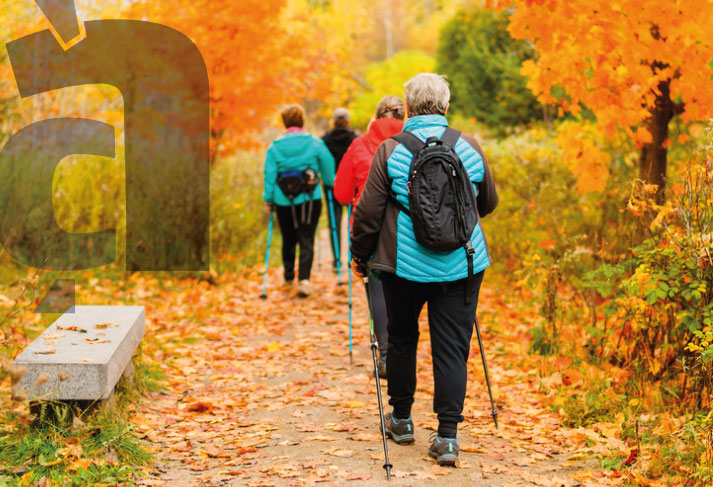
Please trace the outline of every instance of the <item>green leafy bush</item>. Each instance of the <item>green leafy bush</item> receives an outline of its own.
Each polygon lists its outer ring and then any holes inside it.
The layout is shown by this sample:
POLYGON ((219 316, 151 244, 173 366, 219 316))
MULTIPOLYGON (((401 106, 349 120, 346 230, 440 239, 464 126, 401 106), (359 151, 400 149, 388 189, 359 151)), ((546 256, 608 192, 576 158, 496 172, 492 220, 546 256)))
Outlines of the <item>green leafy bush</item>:
POLYGON ((472 117, 503 134, 507 127, 525 124, 542 119, 544 109, 526 87, 527 79, 520 74, 521 62, 534 57, 534 50, 529 43, 512 39, 507 29, 509 20, 506 13, 497 14, 487 8, 473 11, 461 11, 442 29, 437 54, 437 71, 448 76, 451 84, 451 106, 454 112, 466 117, 472 117))

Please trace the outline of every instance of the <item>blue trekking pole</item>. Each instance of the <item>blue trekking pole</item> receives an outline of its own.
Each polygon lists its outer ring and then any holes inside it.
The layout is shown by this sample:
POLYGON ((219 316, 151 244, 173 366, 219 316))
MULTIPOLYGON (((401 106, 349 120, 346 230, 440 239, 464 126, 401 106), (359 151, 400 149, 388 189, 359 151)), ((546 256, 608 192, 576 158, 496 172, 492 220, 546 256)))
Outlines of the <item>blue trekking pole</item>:
MULTIPOLYGON (((348 296, 349 318, 349 348, 350 366, 352 363, 352 348, 353 350, 352 341, 352 281, 351 262, 352 260, 351 245, 349 245, 347 268, 348 276, 348 296)), ((351 203, 348 207, 348 232, 349 242, 351 239, 351 222, 352 206, 351 203)))
POLYGON ((342 284, 341 268, 340 255, 340 249, 339 251, 340 243, 338 237, 336 226, 336 223, 333 205, 333 199, 331 191, 327 188, 324 189, 326 190, 329 210, 330 227, 332 231, 332 236, 334 244, 335 259, 338 264, 337 270, 338 278, 338 284, 342 284))
POLYGON ((269 258, 274 218, 274 207, 272 207, 270 213, 268 232, 267 245, 265 256, 265 263, 263 284, 262 293, 260 296, 261 299, 267 299, 266 291, 266 287, 268 274, 269 258))

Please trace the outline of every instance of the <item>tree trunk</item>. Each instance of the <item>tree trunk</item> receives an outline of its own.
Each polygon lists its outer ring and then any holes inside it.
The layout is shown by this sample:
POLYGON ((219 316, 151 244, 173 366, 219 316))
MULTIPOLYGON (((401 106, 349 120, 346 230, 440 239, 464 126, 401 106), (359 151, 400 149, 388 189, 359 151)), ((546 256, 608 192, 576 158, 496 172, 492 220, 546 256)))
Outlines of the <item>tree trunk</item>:
POLYGON ((667 148, 665 144, 668 139, 669 133, 668 125, 674 114, 674 105, 670 97, 669 80, 659 83, 659 90, 654 107, 650 111, 650 116, 645 122, 645 126, 651 134, 652 138, 651 142, 644 144, 641 150, 639 170, 639 177, 647 184, 654 184, 659 188, 655 195, 656 202, 661 205, 664 201, 666 180, 667 156, 667 148))
MULTIPOLYGON (((667 143, 669 132, 668 124, 675 114, 675 107, 670 97, 669 80, 659 83, 659 88, 654 107, 650 109, 650 116, 645 120, 644 125, 651 135, 653 139, 642 146, 640 155, 639 170, 639 177, 646 185, 655 185, 659 188, 653 195, 654 201, 660 205, 664 203, 665 199, 666 173, 667 167, 667 143)), ((637 225, 634 244, 640 243, 650 236, 649 231, 649 226, 656 216, 656 211, 649 209, 641 217, 637 225)))

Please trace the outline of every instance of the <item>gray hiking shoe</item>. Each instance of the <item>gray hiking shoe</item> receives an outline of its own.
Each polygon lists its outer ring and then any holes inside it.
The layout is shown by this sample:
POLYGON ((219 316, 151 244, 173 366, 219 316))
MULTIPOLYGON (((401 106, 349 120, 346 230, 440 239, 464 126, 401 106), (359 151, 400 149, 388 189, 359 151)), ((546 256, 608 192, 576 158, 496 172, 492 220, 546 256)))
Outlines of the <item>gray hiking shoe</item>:
POLYGON ((454 466, 458 457, 459 451, 459 443, 457 438, 442 438, 437 433, 433 433, 430 438, 432 442, 428 452, 429 456, 437 460, 438 466, 454 466))
POLYGON ((398 420, 393 417, 392 413, 388 413, 385 417, 385 423, 386 435, 392 439, 399 445, 409 444, 413 444, 415 440, 414 435, 413 421, 411 417, 404 419, 398 420))

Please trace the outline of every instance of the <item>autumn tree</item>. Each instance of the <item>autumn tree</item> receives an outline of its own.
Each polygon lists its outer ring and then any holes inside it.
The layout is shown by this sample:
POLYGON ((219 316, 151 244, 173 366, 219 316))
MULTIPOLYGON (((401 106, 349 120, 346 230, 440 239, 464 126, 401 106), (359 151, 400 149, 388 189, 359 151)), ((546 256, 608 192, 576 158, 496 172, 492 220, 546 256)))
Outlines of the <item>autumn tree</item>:
POLYGON ((604 135, 613 137, 619 128, 635 139, 640 149, 639 175, 643 181, 658 186, 657 201, 663 201, 666 181, 667 149, 669 145, 669 123, 675 115, 681 115, 684 121, 703 120, 713 115, 713 90, 711 62, 713 58, 713 40, 707 20, 713 17, 713 3, 706 0, 674 0, 663 2, 632 0, 621 2, 606 0, 490 0, 499 9, 514 8, 509 29, 513 37, 533 41, 538 59, 523 62, 522 73, 530 78, 528 85, 543 103, 558 103, 561 111, 577 114, 584 106, 592 110, 604 135))
POLYGON ((304 23, 308 19, 290 19, 285 15, 288 0, 151 0, 132 4, 128 13, 132 17, 164 24, 174 28, 188 36, 197 46, 205 59, 211 84, 211 133, 212 157, 229 154, 238 148, 255 146, 257 129, 274 115, 279 104, 298 101, 306 94, 319 95, 313 84, 325 61, 304 23))

